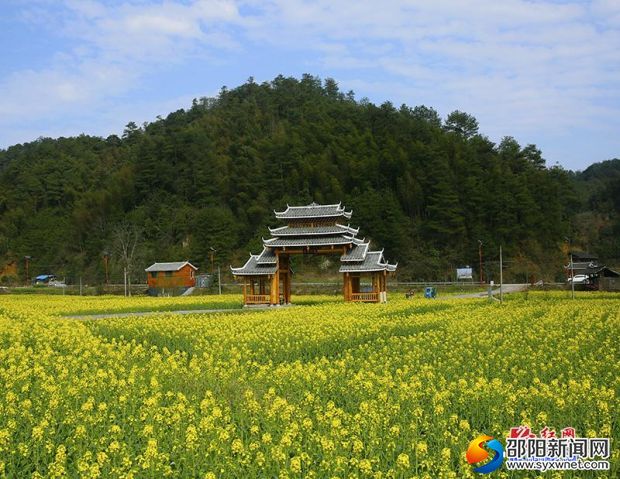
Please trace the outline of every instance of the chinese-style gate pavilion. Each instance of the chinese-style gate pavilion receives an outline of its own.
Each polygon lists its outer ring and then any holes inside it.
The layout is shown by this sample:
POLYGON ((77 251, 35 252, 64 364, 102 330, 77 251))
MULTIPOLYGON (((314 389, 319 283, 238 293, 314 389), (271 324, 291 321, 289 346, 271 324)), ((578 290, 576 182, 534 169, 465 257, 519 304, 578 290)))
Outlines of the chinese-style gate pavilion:
POLYGON ((396 265, 389 264, 384 260, 383 251, 369 251, 370 243, 356 237, 359 230, 342 223, 351 218, 352 212, 347 212, 340 204, 324 205, 313 203, 306 206, 289 206, 282 212, 274 212, 277 219, 285 222, 286 226, 270 229, 271 237, 263 240, 263 251, 257 255, 251 255, 245 265, 239 268, 231 268, 233 275, 244 280, 244 304, 249 305, 263 304, 267 305, 290 304, 291 290, 291 280, 290 255, 301 254, 339 254, 341 263, 340 271, 343 275, 343 291, 345 301, 368 302, 387 302, 387 274, 396 270, 396 265), (363 275, 370 275, 372 287, 370 291, 362 291, 360 282, 363 275))

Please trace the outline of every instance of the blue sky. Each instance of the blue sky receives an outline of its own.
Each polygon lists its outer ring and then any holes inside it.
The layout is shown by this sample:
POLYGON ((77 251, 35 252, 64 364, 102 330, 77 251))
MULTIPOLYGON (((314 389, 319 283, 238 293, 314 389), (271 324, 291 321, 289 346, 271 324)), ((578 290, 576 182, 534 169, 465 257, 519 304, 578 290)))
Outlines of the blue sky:
POLYGON ((550 166, 556 163, 571 169, 583 169, 591 163, 620 156, 620 1, 423 0, 314 0, 169 0, 0 0, 0 149, 41 136, 99 135, 120 134, 129 121, 140 123, 190 105, 193 98, 216 95, 222 85, 234 88, 252 76, 259 82, 271 80, 279 74, 300 77, 303 72, 336 79, 343 91, 354 90, 357 98, 368 97, 372 102, 432 106, 444 117, 457 108, 477 117, 481 132, 494 141, 511 134, 523 145, 535 142, 550 166))

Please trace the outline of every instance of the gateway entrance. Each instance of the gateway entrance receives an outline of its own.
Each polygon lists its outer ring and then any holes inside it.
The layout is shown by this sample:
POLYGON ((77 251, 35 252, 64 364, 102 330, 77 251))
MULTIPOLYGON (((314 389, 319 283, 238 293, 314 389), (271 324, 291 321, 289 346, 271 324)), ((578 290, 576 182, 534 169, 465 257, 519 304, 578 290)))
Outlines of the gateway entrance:
POLYGON ((347 212, 341 204, 323 205, 313 203, 306 206, 287 206, 286 210, 275 213, 276 219, 286 223, 285 227, 269 228, 271 237, 263 240, 263 251, 259 254, 251 256, 241 268, 231 268, 233 275, 243 281, 244 305, 268 305, 291 304, 291 279, 290 256, 302 254, 325 255, 339 254, 341 264, 339 272, 343 274, 343 293, 345 301, 378 303, 387 301, 387 274, 395 271, 398 264, 390 264, 384 259, 383 251, 369 251, 370 243, 358 238, 359 229, 352 228, 348 223, 352 215, 351 211, 347 212), (361 291, 361 280, 363 276, 370 276, 371 286, 370 291, 361 291))

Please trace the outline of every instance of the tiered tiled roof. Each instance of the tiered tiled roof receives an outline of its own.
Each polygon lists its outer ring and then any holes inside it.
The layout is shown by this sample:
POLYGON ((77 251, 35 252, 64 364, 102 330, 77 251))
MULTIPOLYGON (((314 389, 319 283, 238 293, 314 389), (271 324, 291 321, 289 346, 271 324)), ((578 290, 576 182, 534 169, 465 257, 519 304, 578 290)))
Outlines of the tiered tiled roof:
POLYGON ((259 256, 258 254, 257 263, 260 264, 276 264, 277 260, 274 250, 269 248, 264 247, 263 250, 259 256))
POLYGON ((386 262, 383 256, 383 251, 368 251, 362 260, 343 262, 339 270, 340 273, 353 272, 369 272, 384 271, 393 272, 396 270, 397 264, 392 265, 386 262))
POLYGON ((305 206, 287 206, 286 210, 280 212, 274 211, 276 218, 285 220, 294 219, 313 219, 335 218, 344 217, 350 220, 352 213, 351 211, 346 212, 344 207, 340 204, 324 205, 320 205, 314 202, 305 206))
POLYGON ((277 261, 276 250, 286 252, 288 248, 305 248, 348 247, 347 252, 341 256, 342 266, 340 272, 395 271, 397 265, 390 265, 384 260, 382 251, 376 252, 369 252, 369 243, 356 237, 360 230, 337 223, 338 219, 351 217, 352 212, 347 212, 341 204, 324 205, 312 204, 305 206, 287 206, 286 210, 279 212, 275 212, 276 218, 286 221, 288 225, 275 228, 270 228, 271 238, 263 239, 264 248, 260 255, 252 255, 242 268, 231 268, 234 275, 241 276, 248 275, 271 274, 275 273, 277 261))
POLYGON ((264 245, 268 247, 309 247, 322 246, 341 245, 354 244, 354 236, 344 235, 316 236, 317 235, 304 235, 297 237, 283 237, 285 238, 276 237, 268 239, 263 239, 264 245))
POLYGON ((354 246, 344 254, 341 257, 341 262, 355 262, 364 260, 369 247, 369 243, 362 243, 354 246))
POLYGON ((245 265, 239 268, 231 268, 233 275, 243 276, 260 275, 267 275, 274 274, 277 269, 277 265, 275 262, 272 264, 262 264, 258 263, 259 255, 251 255, 245 265))
POLYGON ((333 225, 321 226, 302 226, 298 227, 284 226, 276 228, 269 228, 270 233, 274 236, 296 236, 305 235, 309 236, 345 234, 355 236, 359 231, 359 229, 352 228, 348 225, 346 226, 338 224, 333 225))

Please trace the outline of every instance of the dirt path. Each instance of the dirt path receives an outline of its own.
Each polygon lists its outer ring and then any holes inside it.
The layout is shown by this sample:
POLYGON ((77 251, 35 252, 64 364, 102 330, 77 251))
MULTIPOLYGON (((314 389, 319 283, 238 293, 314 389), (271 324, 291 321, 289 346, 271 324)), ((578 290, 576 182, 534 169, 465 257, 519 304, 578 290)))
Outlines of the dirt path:
POLYGON ((256 309, 241 309, 229 308, 227 309, 207 309, 185 310, 157 311, 126 312, 118 313, 93 314, 75 315, 63 316, 63 318, 84 320, 89 319, 101 319, 116 318, 138 316, 158 315, 175 314, 203 314, 226 313, 234 312, 239 313, 251 311, 256 311, 256 309))

